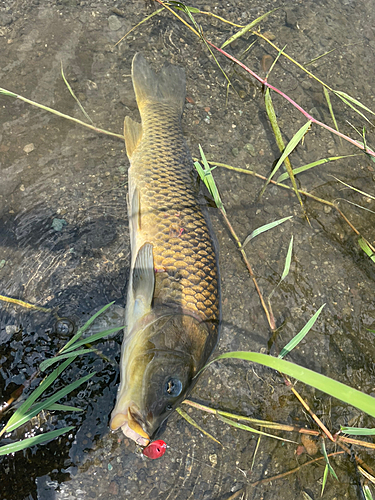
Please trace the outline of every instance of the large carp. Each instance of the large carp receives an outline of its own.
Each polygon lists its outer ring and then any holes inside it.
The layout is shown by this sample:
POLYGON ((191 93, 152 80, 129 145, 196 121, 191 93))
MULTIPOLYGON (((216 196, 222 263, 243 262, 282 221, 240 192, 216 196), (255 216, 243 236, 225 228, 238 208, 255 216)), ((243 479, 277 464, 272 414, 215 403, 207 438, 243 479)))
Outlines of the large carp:
POLYGON ((182 68, 170 65, 164 67, 157 75, 142 56, 136 53, 132 65, 132 79, 142 124, 125 117, 124 128, 126 149, 130 164, 128 175, 128 209, 131 245, 131 264, 120 368, 121 372, 116 404, 112 413, 110 426, 113 431, 121 427, 125 435, 142 445, 146 446, 161 424, 187 395, 195 383, 197 374, 206 362, 217 342, 220 322, 220 298, 217 256, 206 209, 198 190, 192 161, 182 133, 181 120, 185 98, 185 74, 182 68))

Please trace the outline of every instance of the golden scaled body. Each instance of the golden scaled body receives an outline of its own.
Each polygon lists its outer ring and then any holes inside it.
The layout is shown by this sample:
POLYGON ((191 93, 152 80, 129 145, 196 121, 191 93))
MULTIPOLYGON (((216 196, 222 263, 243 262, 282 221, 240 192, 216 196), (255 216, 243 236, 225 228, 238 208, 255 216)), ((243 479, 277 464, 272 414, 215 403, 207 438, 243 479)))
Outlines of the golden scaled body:
POLYGON ((142 123, 136 123, 129 118, 125 119, 124 131, 127 154, 130 159, 128 204, 131 251, 131 265, 127 299, 124 337, 121 356, 121 375, 116 404, 111 417, 111 430, 121 428, 125 435, 142 445, 147 445, 162 423, 187 395, 197 380, 197 375, 206 362, 217 342, 220 319, 220 298, 217 259, 205 205, 200 198, 191 158, 183 137, 180 122, 185 99, 185 75, 181 67, 165 66, 158 75, 138 53, 133 59, 132 78, 142 123))
POLYGON ((152 242, 155 271, 155 284, 154 301, 158 304, 176 304, 180 307, 190 310, 205 319, 218 320, 219 314, 218 281, 216 259, 211 236, 202 208, 199 204, 196 183, 193 177, 193 166, 182 134, 179 116, 165 104, 156 103, 148 105, 142 117, 143 137, 131 159, 131 166, 129 171, 130 185, 136 185, 139 194, 141 215, 140 229, 136 236, 136 247, 140 247, 147 242, 152 242))

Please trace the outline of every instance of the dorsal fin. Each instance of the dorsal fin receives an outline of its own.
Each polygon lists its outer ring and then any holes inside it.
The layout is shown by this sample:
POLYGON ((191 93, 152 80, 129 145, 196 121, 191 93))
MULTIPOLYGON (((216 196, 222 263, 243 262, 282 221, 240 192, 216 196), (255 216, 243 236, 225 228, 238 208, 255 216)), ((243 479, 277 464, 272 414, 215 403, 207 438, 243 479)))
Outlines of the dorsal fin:
POLYGON ((129 159, 130 159, 134 152, 141 139, 142 135, 142 127, 141 123, 136 122, 130 118, 131 117, 126 116, 124 122, 124 135, 127 155, 129 159))

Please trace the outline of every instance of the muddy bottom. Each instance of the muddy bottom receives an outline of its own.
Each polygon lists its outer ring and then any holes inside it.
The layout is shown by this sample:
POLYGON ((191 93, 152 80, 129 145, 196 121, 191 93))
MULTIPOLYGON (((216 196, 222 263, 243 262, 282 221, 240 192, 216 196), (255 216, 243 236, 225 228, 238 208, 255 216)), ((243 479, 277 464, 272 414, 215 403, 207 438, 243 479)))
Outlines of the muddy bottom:
MULTIPOLYGON (((256 228, 289 215, 294 218, 250 240, 245 249, 266 302, 272 291, 271 304, 278 331, 273 337, 255 288, 236 245, 219 211, 209 209, 220 249, 223 321, 217 354, 235 349, 277 354, 322 305, 326 304, 312 330, 287 359, 333 378, 374 396, 374 334, 368 330, 375 329, 374 264, 358 246, 358 235, 334 207, 315 198, 336 203, 353 227, 371 243, 375 242, 374 200, 339 183, 337 178, 374 197, 375 163, 356 147, 314 124, 291 157, 293 169, 324 158, 357 155, 322 164, 297 176, 297 185, 317 198, 302 196, 308 223, 293 192, 270 184, 261 200, 258 196, 265 180, 218 166, 213 172, 231 223, 241 242, 256 228), (279 285, 291 236, 294 240, 290 274, 279 285)), ((35 373, 41 361, 55 354, 95 311, 112 301, 116 303, 97 328, 122 324, 129 269, 129 237, 126 202, 128 161, 122 139, 94 131, 8 96, 0 96, 0 294, 52 310, 47 313, 0 300, 0 394, 2 404, 35 373)), ((203 43, 168 11, 158 13, 130 33, 121 43, 114 45, 131 29, 161 6, 140 0, 131 2, 4 0, 0 3, 0 87, 87 122, 63 81, 60 64, 74 92, 96 127, 121 134, 125 115, 139 120, 130 76, 131 60, 138 50, 158 69, 167 61, 184 67, 187 78, 187 98, 183 121, 184 133, 193 157, 199 157, 199 143, 210 160, 268 176, 280 155, 267 115, 260 83, 218 54, 214 54, 233 83, 228 92, 226 79, 203 43)), ((19 430, 0 438, 0 446, 39 432, 74 425, 73 431, 45 444, 1 458, 0 496, 2 500, 119 498, 227 500, 244 488, 247 499, 320 499, 325 464, 319 437, 303 442, 298 432, 270 431, 290 441, 277 440, 231 427, 217 418, 185 405, 181 407, 221 444, 204 435, 175 412, 161 436, 169 447, 161 460, 147 460, 133 442, 109 430, 109 415, 115 403, 122 332, 96 344, 96 351, 74 361, 53 387, 53 391, 93 371, 90 381, 59 402, 81 408, 82 412, 45 412, 19 430)), ((374 82, 375 16, 372 3, 354 0, 298 1, 208 1, 189 4, 243 26, 270 10, 279 8, 259 25, 261 34, 285 51, 331 88, 345 92, 375 110, 374 82)), ((212 407, 260 419, 314 429, 319 429, 277 373, 258 365, 233 360, 214 363, 201 377, 190 398, 212 407)), ((321 84, 282 56, 268 79, 315 118, 334 127, 321 84)), ((343 425, 375 427, 374 421, 360 411, 298 382, 295 387, 333 434, 343 425)), ((328 477, 324 493, 325 499, 360 499, 359 487, 364 481, 348 453, 329 458, 339 480, 328 477)), ((225 48, 263 78, 279 50, 248 32, 225 48)), ((330 93, 339 131, 363 143, 362 131, 365 126, 367 145, 373 146, 372 114, 365 120, 330 93)), ((285 144, 308 120, 281 96, 271 93, 285 144)), ((208 39, 219 46, 239 29, 212 16, 192 13, 208 39)), ((355 445, 348 450, 375 469, 372 451, 355 445)), ((326 440, 328 454, 341 451, 326 440)), ((31 387, 41 382, 38 374, 31 387)))

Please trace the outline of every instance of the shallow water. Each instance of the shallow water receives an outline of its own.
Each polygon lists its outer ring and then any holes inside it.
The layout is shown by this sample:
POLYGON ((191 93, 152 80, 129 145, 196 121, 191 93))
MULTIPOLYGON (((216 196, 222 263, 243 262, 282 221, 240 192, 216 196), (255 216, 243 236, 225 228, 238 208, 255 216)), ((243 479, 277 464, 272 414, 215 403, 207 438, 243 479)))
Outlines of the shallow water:
MULTIPOLYGON (((226 81, 205 48, 194 35, 168 13, 152 17, 117 46, 113 45, 132 27, 154 11, 144 0, 122 3, 66 0, 33 2, 7 0, 0 3, 0 87, 84 120, 60 75, 60 62, 74 91, 97 126, 121 134, 124 116, 138 117, 130 77, 130 65, 134 53, 141 50, 157 69, 167 60, 186 68, 188 101, 183 119, 183 129, 193 157, 201 144, 209 159, 268 175, 279 153, 267 118, 260 86, 223 59, 219 59, 241 97, 231 91, 226 103, 226 81)), ((128 162, 122 140, 101 135, 10 97, 0 97, 0 294, 53 309, 77 327, 107 302, 116 301, 115 317, 105 323, 121 322, 128 276, 129 248, 126 196, 128 162)), ((311 459, 306 454, 296 455, 297 444, 262 438, 257 448, 257 436, 232 428, 196 410, 185 410, 224 445, 206 438, 175 413, 162 436, 170 447, 161 460, 145 460, 132 442, 109 432, 108 423, 116 393, 121 334, 97 345, 101 355, 91 354, 73 363, 63 378, 64 384, 96 370, 95 376, 66 400, 84 413, 48 413, 11 438, 21 438, 26 431, 76 425, 74 432, 44 445, 1 459, 0 497, 5 500, 115 498, 226 499, 247 484, 289 471, 311 459)), ((374 266, 358 247, 355 234, 334 209, 304 197, 311 226, 303 219, 294 194, 272 185, 260 201, 257 197, 264 181, 218 167, 214 173, 230 220, 241 241, 257 227, 292 214, 294 219, 252 240, 245 249, 266 298, 280 280, 290 239, 295 236, 291 273, 272 295, 272 307, 279 331, 270 351, 276 356, 322 304, 327 304, 311 332, 288 358, 375 396, 373 335, 367 329, 375 328, 374 266)), ((375 46, 375 16, 371 3, 352 0, 288 2, 258 0, 217 2, 208 0, 194 5, 243 25, 273 8, 280 8, 261 24, 261 32, 268 31, 275 44, 303 64, 331 50, 336 49, 307 67, 321 80, 375 108, 373 53, 375 46)), ((262 419, 316 428, 278 374, 257 365, 228 361, 209 367, 194 390, 192 398, 215 407, 262 419)), ((216 210, 210 212, 219 243, 223 298, 223 329, 217 352, 244 350, 267 352, 271 334, 253 284, 226 227, 216 210)), ((2 401, 34 373, 41 361, 55 353, 72 335, 59 329, 55 315, 0 302, 0 392, 2 401)), ((358 156, 322 165, 299 176, 302 187, 320 198, 337 202, 350 221, 371 242, 375 241, 374 215, 347 203, 345 199, 375 211, 373 201, 340 185, 333 176, 374 195, 375 164, 367 157, 358 156)), ((292 97, 316 118, 332 124, 321 86, 283 58, 270 75, 270 82, 292 97)), ((284 478, 248 489, 246 498, 265 499, 319 498, 324 467, 322 460, 284 478)), ((299 383, 296 387, 332 432, 346 424, 375 427, 373 421, 355 409, 299 383)), ((322 158, 360 152, 315 125, 291 157, 294 168, 322 158)), ((323 498, 358 499, 358 475, 348 455, 330 459, 340 481, 329 478, 323 498)), ((285 142, 307 121, 279 96, 272 95, 285 142)), ((197 16, 207 37, 219 46, 236 30, 212 17, 197 16)), ((359 140, 348 121, 361 131, 365 122, 336 99, 332 102, 341 131, 359 140)), ((259 40, 246 54, 242 61, 263 77, 264 55, 278 53, 259 40)), ((248 35, 231 45, 229 51, 238 57, 255 39, 248 35)), ((373 456, 364 449, 353 449, 370 466, 375 467, 373 456)), ((368 144, 372 146, 373 126, 366 123, 368 144)), ((297 433, 278 433, 299 443, 297 433)))

